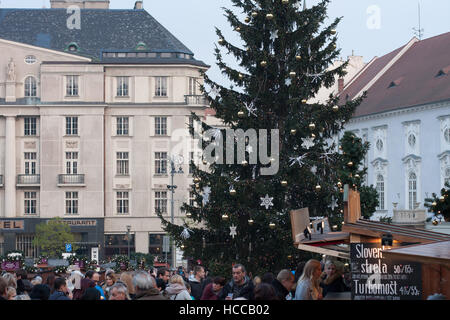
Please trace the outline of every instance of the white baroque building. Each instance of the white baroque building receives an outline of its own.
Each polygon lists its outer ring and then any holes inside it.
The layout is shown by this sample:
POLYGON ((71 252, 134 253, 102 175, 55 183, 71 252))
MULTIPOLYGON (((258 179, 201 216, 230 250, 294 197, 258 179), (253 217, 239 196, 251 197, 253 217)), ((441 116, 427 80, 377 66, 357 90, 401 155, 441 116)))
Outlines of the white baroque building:
POLYGON ((376 57, 363 67, 351 80, 346 82, 339 94, 342 102, 359 97, 366 91, 367 96, 357 109, 352 119, 346 126, 346 130, 352 131, 365 141, 370 141, 370 149, 364 163, 368 168, 366 183, 377 188, 380 196, 380 204, 373 218, 392 217, 394 208, 406 210, 423 209, 424 199, 432 193, 439 193, 445 182, 450 180, 450 62, 448 53, 450 49, 450 32, 439 36, 419 41, 415 37, 404 46, 380 58, 376 57))
MULTIPOLYGON (((199 86, 204 82, 200 73, 209 67, 194 58, 194 54, 142 8, 142 1, 137 1, 134 10, 110 10, 108 0, 68 1, 53 0, 51 9, 0 9, 0 254, 15 249, 24 250, 26 257, 36 257, 38 253, 31 243, 36 225, 54 217, 62 217, 74 232, 82 254, 90 255, 90 247, 100 247, 100 258, 117 254, 127 254, 128 246, 127 226, 129 228, 131 252, 150 253, 163 256, 162 239, 164 233, 156 213, 158 209, 170 218, 170 158, 176 142, 171 136, 179 129, 187 129, 192 111, 202 117, 207 103, 200 94, 199 86), (80 6, 80 26, 67 7, 74 4, 80 6)), ((176 223, 181 224, 183 215, 179 207, 191 198, 189 164, 186 160, 175 169, 183 168, 184 173, 175 174, 174 214, 176 223)))

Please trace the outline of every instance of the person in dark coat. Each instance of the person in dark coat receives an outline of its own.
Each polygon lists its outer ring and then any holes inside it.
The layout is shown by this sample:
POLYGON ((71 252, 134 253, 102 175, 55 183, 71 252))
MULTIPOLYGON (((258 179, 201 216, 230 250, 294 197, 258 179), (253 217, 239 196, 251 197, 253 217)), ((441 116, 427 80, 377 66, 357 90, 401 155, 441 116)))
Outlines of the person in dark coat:
POLYGON ((84 293, 82 297, 81 296, 81 300, 101 300, 101 296, 100 291, 95 288, 87 288, 84 293))
POLYGON ((48 286, 48 285, 43 284, 39 284, 34 286, 29 296, 31 300, 48 300, 50 296, 50 289, 48 286))
POLYGON ((60 277, 55 279, 54 285, 55 289, 54 293, 49 297, 49 300, 72 300, 66 295, 68 294, 68 290, 67 286, 66 281, 64 278, 60 277))
POLYGON ((270 300, 279 300, 279 299, 275 290, 273 286, 267 283, 263 282, 262 282, 256 286, 254 290, 254 294, 255 300, 261 300, 265 301, 270 300))
POLYGON ((73 300, 80 300, 85 292, 87 288, 95 288, 96 283, 92 280, 93 274, 94 276, 94 271, 92 270, 88 270, 85 275, 85 278, 82 279, 80 283, 81 289, 79 290, 75 290, 74 293, 73 300))
POLYGON ((222 293, 219 299, 222 300, 230 300, 238 298, 243 298, 249 300, 254 300, 254 288, 253 281, 251 281, 249 277, 246 276, 246 271, 245 267, 241 264, 235 264, 232 269, 232 274, 233 280, 226 284, 222 290, 222 293))
POLYGON ((276 279, 273 280, 271 284, 275 290, 277 296, 279 300, 287 300, 286 297, 288 296, 295 284, 295 277, 289 270, 285 269, 279 272, 276 279))
POLYGON ((215 277, 211 283, 207 284, 203 292, 202 296, 200 300, 218 300, 222 290, 226 283, 226 279, 222 277, 215 277))
POLYGON ((337 270, 335 263, 331 261, 326 261, 324 271, 320 278, 320 286, 323 290, 323 297, 325 297, 328 292, 340 292, 349 291, 349 288, 345 284, 343 280, 343 275, 341 271, 337 270))
POLYGON ((203 266, 195 266, 194 269, 194 278, 188 281, 191 287, 191 296, 193 296, 195 300, 200 300, 204 289, 203 283, 205 276, 205 270, 203 266))
POLYGON ((26 287, 30 289, 31 291, 31 283, 27 278, 27 272, 23 269, 16 269, 15 272, 16 279, 17 281, 17 286, 16 291, 17 295, 22 295, 27 293, 26 291, 26 287))

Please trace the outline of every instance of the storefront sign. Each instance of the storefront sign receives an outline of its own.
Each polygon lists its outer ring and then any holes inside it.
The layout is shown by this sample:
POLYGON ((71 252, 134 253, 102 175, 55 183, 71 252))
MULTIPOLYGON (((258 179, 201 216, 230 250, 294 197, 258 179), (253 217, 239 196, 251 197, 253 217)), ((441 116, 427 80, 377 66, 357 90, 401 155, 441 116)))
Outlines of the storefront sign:
POLYGON ((351 260, 352 282, 351 288, 352 292, 352 300, 420 300, 422 295, 421 264, 415 262, 395 260, 383 257, 382 250, 388 248, 374 243, 351 243, 351 260))
POLYGON ((98 225, 97 224, 97 220, 63 220, 62 222, 70 226, 77 227, 82 227, 86 226, 90 227, 98 225))
POLYGON ((6 261, 1 263, 1 269, 7 271, 13 271, 20 268, 20 262, 18 261, 6 261))
POLYGON ((4 220, 0 221, 0 230, 23 230, 24 228, 24 220, 4 220))

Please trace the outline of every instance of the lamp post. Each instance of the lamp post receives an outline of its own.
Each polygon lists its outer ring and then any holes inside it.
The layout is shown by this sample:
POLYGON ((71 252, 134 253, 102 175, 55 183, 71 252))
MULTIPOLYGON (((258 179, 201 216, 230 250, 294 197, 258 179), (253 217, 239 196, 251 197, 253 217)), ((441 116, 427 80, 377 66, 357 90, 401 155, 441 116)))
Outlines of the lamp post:
MULTIPOLYGON (((171 223, 174 224, 174 194, 175 190, 177 187, 174 183, 174 175, 177 174, 182 174, 184 173, 181 167, 181 165, 177 172, 175 168, 175 164, 174 157, 171 157, 169 160, 170 166, 171 184, 167 186, 171 193, 171 223)), ((176 248, 174 239, 172 239, 172 253, 171 262, 172 268, 176 268, 176 248)))
POLYGON ((128 248, 128 260, 130 260, 130 236, 131 226, 129 225, 126 226, 127 230, 127 234, 128 248))

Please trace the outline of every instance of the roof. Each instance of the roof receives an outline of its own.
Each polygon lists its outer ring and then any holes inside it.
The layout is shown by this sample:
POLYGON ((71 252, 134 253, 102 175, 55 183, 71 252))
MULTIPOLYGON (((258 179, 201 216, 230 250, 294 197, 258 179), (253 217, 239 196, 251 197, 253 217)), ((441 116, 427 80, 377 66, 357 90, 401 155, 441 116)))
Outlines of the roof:
POLYGON ((426 263, 430 263, 445 264, 450 265, 450 241, 442 241, 428 244, 414 245, 402 248, 385 250, 383 251, 383 255, 390 256, 401 259, 410 259, 419 262, 426 263))
POLYGON ((427 243, 439 241, 450 241, 450 235, 423 229, 416 229, 408 227, 368 220, 359 219, 354 223, 345 223, 342 228, 342 231, 351 233, 352 234, 358 234, 366 236, 380 238, 385 234, 391 234, 394 240, 413 243, 419 242, 420 243, 427 243))
MULTIPOLYGON (((80 15, 81 19, 80 28, 69 29, 67 25, 68 19, 67 9, 0 9, 0 38, 17 42, 59 51, 67 51, 69 44, 76 43, 80 50, 74 54, 91 57, 97 60, 101 60, 103 51, 134 52, 141 41, 146 47, 146 51, 157 52, 166 52, 187 54, 193 56, 192 52, 148 13, 144 10, 88 9, 81 9, 80 15)), ((197 60, 178 58, 191 64, 197 60)))
POLYGON ((367 96, 357 108, 353 116, 358 117, 411 107, 446 101, 450 100, 450 60, 449 56, 450 48, 450 32, 434 37, 419 41, 412 40, 407 45, 397 49, 379 58, 375 58, 343 91, 340 95, 342 103, 347 99, 354 99, 361 90, 367 87, 367 96))

